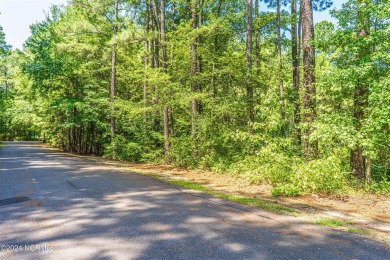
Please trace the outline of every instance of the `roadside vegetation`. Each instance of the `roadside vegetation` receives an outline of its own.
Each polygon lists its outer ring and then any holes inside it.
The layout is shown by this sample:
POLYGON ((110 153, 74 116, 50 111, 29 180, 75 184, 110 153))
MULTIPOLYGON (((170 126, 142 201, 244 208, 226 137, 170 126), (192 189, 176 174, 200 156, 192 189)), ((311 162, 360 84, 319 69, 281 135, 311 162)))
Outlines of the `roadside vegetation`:
POLYGON ((318 219, 320 220, 316 220, 316 223, 320 225, 332 227, 339 227, 347 225, 351 225, 354 224, 350 221, 341 220, 335 219, 318 219))
MULTIPOLYGON (((298 212, 294 209, 285 206, 270 202, 264 201, 258 198, 248 198, 248 197, 225 193, 216 191, 205 186, 194 182, 183 180, 169 180, 164 179, 171 184, 189 189, 201 191, 215 196, 216 197, 243 204, 261 208, 265 209, 272 212, 296 213, 298 212)), ((158 175, 154 177, 159 178, 158 175)))
MULTIPOLYGON (((386 0, 369 1, 348 0, 340 10, 332 10, 330 0, 266 1, 270 11, 259 11, 260 1, 188 1, 164 0, 149 1, 105 0, 75 0, 64 6, 53 6, 44 20, 31 25, 31 35, 22 50, 14 50, 6 42, 0 26, 0 140, 42 140, 67 152, 144 163, 161 163, 193 169, 203 169, 235 176, 260 184, 272 185, 272 196, 297 196, 309 194, 335 194, 356 191, 390 195, 389 161, 390 133, 390 2, 386 0), (313 15, 330 10, 337 23, 323 21, 314 25, 313 15)), ((258 203, 244 198, 231 196, 230 200, 258 203)))

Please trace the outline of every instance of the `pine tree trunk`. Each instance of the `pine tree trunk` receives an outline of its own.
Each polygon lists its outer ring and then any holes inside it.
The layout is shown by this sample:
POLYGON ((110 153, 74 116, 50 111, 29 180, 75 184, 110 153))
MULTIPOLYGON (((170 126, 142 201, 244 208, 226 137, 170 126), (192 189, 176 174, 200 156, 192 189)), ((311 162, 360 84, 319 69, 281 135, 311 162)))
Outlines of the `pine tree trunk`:
POLYGON ((384 177, 387 177, 388 165, 388 158, 389 148, 387 144, 384 156, 385 157, 384 160, 384 171, 383 173, 384 177))
MULTIPOLYGON (((112 107, 111 114, 111 142, 114 142, 115 134, 116 131, 114 110, 115 110, 116 87, 116 44, 114 44, 112 48, 112 65, 111 86, 111 103, 112 107)), ((115 0, 114 5, 114 14, 115 18, 114 23, 115 23, 113 27, 114 29, 114 35, 116 35, 118 31, 118 25, 116 24, 118 21, 118 0, 115 0)))
POLYGON ((148 99, 147 101, 148 95, 147 72, 149 60, 149 54, 148 56, 149 50, 149 42, 148 38, 149 30, 149 1, 147 0, 145 2, 146 7, 145 22, 145 42, 144 49, 145 47, 144 66, 144 76, 143 97, 143 105, 145 110, 144 113, 144 123, 143 121, 144 126, 143 131, 143 144, 144 142, 143 148, 145 149, 146 147, 147 131, 147 120, 148 114, 146 111, 148 104, 148 99))
MULTIPOLYGON (((214 104, 217 90, 215 85, 215 81, 216 75, 215 77, 216 65, 216 58, 218 54, 219 39, 218 34, 215 34, 214 41, 214 51, 212 67, 212 74, 211 81, 210 92, 212 104, 211 113, 213 113, 214 109, 214 104)), ((217 13, 217 14, 218 19, 221 15, 222 6, 223 0, 219 0, 218 4, 217 13)))
MULTIPOLYGON (((152 88, 152 92, 153 98, 152 96, 153 112, 154 116, 153 117, 153 127, 154 131, 160 131, 160 114, 157 108, 156 109, 158 102, 159 104, 159 96, 158 89, 155 84, 152 88)), ((160 64, 159 63, 159 48, 158 35, 155 34, 150 44, 151 56, 151 68, 159 68, 160 64)), ((154 11, 150 14, 151 22, 151 27, 153 31, 160 31, 159 19, 158 18, 157 7, 156 0, 151 0, 152 10, 150 11, 154 11)))
POLYGON ((371 181, 371 157, 367 156, 366 159, 366 171, 365 173, 366 181, 371 181))
MULTIPOLYGON (((192 40, 191 47, 191 57, 192 61, 191 68, 191 75, 192 79, 191 88, 193 94, 196 94, 198 92, 197 71, 199 67, 198 66, 197 50, 196 46, 197 38, 192 40)), ((197 120, 199 115, 199 111, 198 109, 199 107, 197 98, 193 98, 192 101, 192 138, 195 139, 197 135, 197 120)), ((192 30, 196 30, 196 0, 191 0, 191 8, 190 6, 191 14, 191 22, 192 20, 191 26, 192 30)))
MULTIPOLYGON (((256 73, 258 77, 259 77, 261 70, 261 61, 260 44, 260 40, 259 27, 258 29, 256 25, 255 28, 255 47, 256 69, 256 73)), ((255 16, 256 20, 259 19, 259 1, 257 0, 255 0, 255 16)))
POLYGON ((166 106, 164 106, 163 116, 164 134, 164 145, 165 159, 165 163, 169 164, 170 162, 170 151, 169 132, 169 114, 168 107, 166 106))
POLYGON ((116 51, 114 48, 112 51, 112 66, 111 85, 111 104, 112 108, 111 115, 111 142, 113 142, 115 137, 115 131, 116 129, 115 122, 116 124, 115 119, 114 111, 116 92, 116 51))
POLYGON ((310 142, 310 137, 313 131, 313 124, 315 123, 316 115, 316 98, 315 75, 315 60, 314 37, 314 30, 313 15, 312 0, 302 0, 301 4, 302 22, 302 33, 303 53, 304 71, 303 94, 303 118, 305 139, 304 142, 304 147, 305 157, 308 159, 312 159, 316 157, 317 153, 317 142, 310 142))
POLYGON ((285 102, 284 91, 283 72, 282 56, 281 35, 281 23, 280 4, 280 0, 276 0, 277 12, 277 37, 278 42, 277 46, 278 52, 278 74, 279 82, 280 102, 280 106, 282 122, 281 131, 284 136, 286 130, 285 127, 285 122, 286 118, 285 111, 285 102))
POLYGON ((166 73, 167 73, 167 62, 166 41, 165 22, 165 1, 167 0, 161 0, 160 5, 160 19, 161 17, 160 26, 160 42, 162 54, 162 64, 163 72, 166 73))
POLYGON ((253 14, 252 0, 247 0, 247 16, 246 20, 247 24, 246 31, 246 57, 247 61, 246 80, 247 107, 247 115, 248 133, 252 133, 252 127, 254 120, 254 104, 253 97, 252 74, 252 44, 253 18, 253 14))
MULTIPOLYGON (((353 110, 354 118, 354 126, 357 133, 361 131, 365 118, 365 114, 364 110, 368 105, 368 87, 364 82, 360 82, 355 86, 354 93, 354 106, 353 110)), ((351 153, 351 171, 354 176, 360 179, 364 179, 366 168, 366 161, 363 154, 363 149, 360 143, 359 139, 355 149, 351 153)), ((359 0, 358 3, 359 7, 358 14, 358 26, 357 37, 361 38, 368 37, 369 33, 370 24, 369 26, 370 17, 368 17, 364 8, 364 0, 359 0)), ((369 46, 365 45, 360 46, 359 54, 359 58, 362 59, 366 56, 369 51, 369 46)), ((363 44, 365 44, 363 40, 363 44)))
MULTIPOLYGON (((386 179, 387 175, 388 167, 389 149, 389 145, 388 140, 386 140, 385 149, 383 153, 384 159, 383 157, 384 162, 383 165, 384 169, 383 174, 386 179)), ((385 129, 385 133, 386 131, 387 136, 390 136, 390 131, 389 124, 386 124, 385 129)))
MULTIPOLYGON (((160 24, 160 39, 162 55, 162 64, 163 72, 167 74, 167 66, 166 45, 165 23, 165 0, 161 0, 160 5, 160 19, 161 17, 160 24)), ((166 163, 170 163, 170 139, 169 141, 170 133, 169 112, 170 108, 166 105, 165 104, 163 111, 164 144, 165 157, 165 161, 166 163)))
MULTIPOLYGON (((201 28, 203 23, 203 0, 199 0, 198 22, 197 28, 201 28)), ((200 76, 203 70, 202 57, 197 53, 196 52, 197 66, 197 74, 200 76)), ((200 33, 197 37, 197 46, 201 46, 202 42, 202 36, 200 33)), ((197 81, 197 91, 200 92, 202 91, 202 86, 201 81, 197 81)), ((202 111, 201 106, 201 100, 198 99, 198 114, 201 114, 202 111)))
POLYGON ((294 120, 295 138, 296 142, 300 147, 301 143, 300 118, 300 94, 299 61, 300 58, 298 54, 300 46, 298 44, 297 33, 300 34, 297 31, 297 0, 292 0, 291 7, 291 11, 292 21, 291 25, 292 41, 292 49, 291 53, 292 55, 293 77, 293 88, 295 92, 294 95, 294 120))

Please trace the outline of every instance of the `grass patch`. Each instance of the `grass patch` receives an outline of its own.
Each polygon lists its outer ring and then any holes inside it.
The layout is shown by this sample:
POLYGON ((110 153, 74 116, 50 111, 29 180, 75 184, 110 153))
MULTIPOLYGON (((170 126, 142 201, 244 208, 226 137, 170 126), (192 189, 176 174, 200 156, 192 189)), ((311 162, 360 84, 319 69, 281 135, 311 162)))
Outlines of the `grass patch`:
POLYGON ((195 183, 190 181, 182 180, 166 180, 171 184, 189 189, 201 191, 215 196, 224 199, 242 204, 249 205, 255 207, 259 207, 272 212, 281 212, 296 213, 298 212, 294 209, 280 205, 279 204, 262 201, 256 198, 250 198, 238 195, 228 194, 218 192, 207 187, 201 184, 195 183))
POLYGON ((353 228, 349 228, 348 231, 350 233, 358 234, 363 235, 368 235, 372 233, 369 230, 365 229, 353 228))
POLYGON ((341 220, 333 219, 318 219, 320 220, 316 220, 316 224, 318 224, 324 226, 335 227, 339 227, 347 225, 352 225, 352 222, 350 221, 341 220))
POLYGON ((170 183, 174 185, 183 187, 189 189, 195 190, 202 191, 207 193, 210 192, 210 189, 209 189, 203 185, 196 183, 184 180, 169 180, 169 184, 170 183))

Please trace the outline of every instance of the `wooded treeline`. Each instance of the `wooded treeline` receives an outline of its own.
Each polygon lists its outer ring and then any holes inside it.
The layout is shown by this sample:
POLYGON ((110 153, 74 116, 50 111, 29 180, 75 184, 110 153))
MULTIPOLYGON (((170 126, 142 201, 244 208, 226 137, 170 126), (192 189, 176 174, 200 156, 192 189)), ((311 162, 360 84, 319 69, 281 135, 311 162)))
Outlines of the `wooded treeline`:
POLYGON ((389 192, 388 169, 390 137, 390 32, 390 3, 386 0, 349 0, 342 9, 330 11, 339 24, 323 21, 314 26, 313 11, 324 11, 332 6, 330 0, 264 0, 272 11, 260 11, 261 1, 187 0, 73 0, 66 6, 53 6, 46 20, 31 26, 31 35, 22 51, 12 51, 1 36, 2 53, 1 104, 0 120, 4 139, 9 139, 9 131, 18 127, 38 131, 50 143, 70 152, 101 155, 118 159, 143 162, 163 162, 191 168, 205 168, 217 171, 241 175, 256 182, 268 182, 275 187, 274 194, 294 195, 305 192, 334 192, 366 181, 375 183, 375 189, 389 192))

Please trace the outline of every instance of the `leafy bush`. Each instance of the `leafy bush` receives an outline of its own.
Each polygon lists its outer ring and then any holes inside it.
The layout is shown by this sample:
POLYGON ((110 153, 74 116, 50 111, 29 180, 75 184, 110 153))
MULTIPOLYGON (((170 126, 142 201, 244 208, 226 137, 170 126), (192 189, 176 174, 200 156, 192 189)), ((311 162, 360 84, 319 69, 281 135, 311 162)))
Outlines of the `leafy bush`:
POLYGON ((121 156, 121 159, 134 162, 139 162, 141 158, 142 154, 142 148, 138 143, 130 142, 126 144, 126 145, 121 156))
POLYGON ((372 192, 378 194, 390 194, 390 181, 386 180, 388 179, 383 178, 382 180, 370 182, 365 183, 364 188, 364 190, 368 192, 372 192))
POLYGON ((140 161, 142 154, 142 149, 140 145, 136 143, 132 142, 127 142, 124 136, 117 135, 112 143, 106 147, 104 157, 135 162, 136 162, 140 161))
POLYGON ((192 142, 191 138, 185 137, 179 137, 177 138, 172 138, 171 141, 172 146, 171 147, 170 156, 173 164, 176 166, 192 168, 196 166, 197 165, 196 160, 196 156, 194 146, 192 142))
POLYGON ((243 160, 233 165, 228 169, 231 173, 246 177, 254 183, 266 182, 273 186, 272 195, 277 196, 296 196, 303 193, 315 192, 318 193, 330 193, 343 190, 347 187, 349 174, 343 167, 341 160, 336 157, 330 157, 323 159, 319 159, 307 162, 299 157, 289 156, 281 151, 278 151, 277 147, 271 146, 262 149, 254 156, 248 156, 243 160))
POLYGON ((272 196, 298 196, 300 192, 300 189, 292 184, 287 184, 277 187, 273 188, 271 192, 272 194, 272 196))
POLYGON ((289 182, 292 172, 292 168, 294 161, 294 159, 287 156, 280 152, 277 152, 275 146, 270 146, 262 149, 253 156, 247 156, 241 161, 232 165, 229 169, 229 172, 239 175, 244 176, 249 179, 254 183, 258 183, 265 182, 269 183, 273 185, 283 184, 289 182))
POLYGON ((294 169, 294 173, 291 177, 291 183, 301 190, 306 192, 331 193, 336 191, 343 190, 347 185, 347 181, 348 173, 343 171, 342 165, 340 161, 335 157, 327 157, 329 158, 315 160, 308 162, 303 162, 297 165, 294 169))

